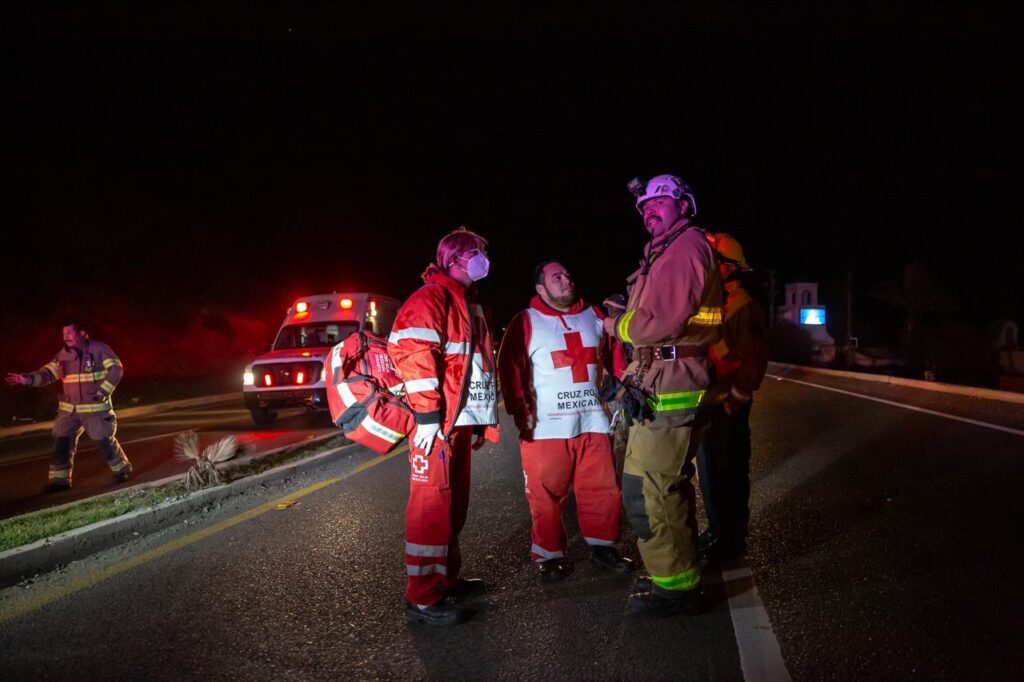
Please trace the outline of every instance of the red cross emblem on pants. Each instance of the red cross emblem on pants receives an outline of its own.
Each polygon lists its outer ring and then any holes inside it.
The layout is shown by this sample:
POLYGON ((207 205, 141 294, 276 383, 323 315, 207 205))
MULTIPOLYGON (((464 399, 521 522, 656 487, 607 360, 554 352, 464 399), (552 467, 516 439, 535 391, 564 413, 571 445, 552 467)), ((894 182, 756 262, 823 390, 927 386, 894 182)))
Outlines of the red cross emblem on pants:
POLYGON ((566 332, 564 336, 566 344, 566 349, 551 352, 553 364, 555 368, 571 367, 573 382, 578 384, 589 380, 589 365, 597 363, 597 347, 584 347, 580 332, 566 332))

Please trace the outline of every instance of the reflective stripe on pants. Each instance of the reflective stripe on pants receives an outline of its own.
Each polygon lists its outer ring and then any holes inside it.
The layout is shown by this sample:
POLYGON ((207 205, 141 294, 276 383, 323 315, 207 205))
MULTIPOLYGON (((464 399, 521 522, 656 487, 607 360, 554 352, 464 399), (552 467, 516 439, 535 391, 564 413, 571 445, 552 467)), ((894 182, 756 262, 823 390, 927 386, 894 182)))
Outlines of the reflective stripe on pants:
POLYGON ((584 433, 573 438, 520 441, 521 458, 526 482, 526 493, 532 517, 532 539, 531 556, 534 561, 562 557, 566 544, 566 536, 563 524, 562 511, 571 485, 575 493, 580 531, 590 545, 613 545, 619 539, 622 508, 620 492, 616 478, 610 437, 603 433, 584 433))
POLYGON ((411 603, 425 606, 439 603, 448 588, 457 582, 461 566, 458 536, 465 523, 469 500, 472 427, 461 427, 453 430, 447 441, 437 440, 431 453, 425 456, 420 448, 410 447, 410 495, 406 515, 406 562, 407 580, 406 599, 411 603))
POLYGON ((49 480, 71 480, 78 440, 83 432, 86 432, 106 461, 112 472, 120 472, 130 467, 130 463, 116 437, 117 424, 115 414, 111 411, 99 413, 76 413, 59 412, 54 422, 53 431, 55 442, 49 469, 49 480))

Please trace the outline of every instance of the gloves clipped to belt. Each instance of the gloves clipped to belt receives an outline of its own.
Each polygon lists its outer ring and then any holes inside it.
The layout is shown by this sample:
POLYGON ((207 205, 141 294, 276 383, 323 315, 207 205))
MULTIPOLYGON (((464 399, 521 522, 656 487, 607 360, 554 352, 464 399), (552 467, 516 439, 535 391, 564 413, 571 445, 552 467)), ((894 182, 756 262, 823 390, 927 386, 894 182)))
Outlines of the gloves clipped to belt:
POLYGON ((653 414, 647 403, 647 395, 642 389, 632 384, 631 375, 627 375, 625 383, 612 376, 607 377, 599 392, 599 397, 606 403, 617 401, 621 403, 621 410, 622 419, 627 427, 631 427, 635 421, 640 422, 653 418, 653 414))
POLYGON ((621 399, 623 420, 627 427, 631 427, 635 421, 641 423, 653 418, 653 413, 647 402, 647 394, 641 389, 634 386, 626 386, 621 399))
POLYGON ((610 403, 620 399, 618 395, 620 391, 624 388, 623 384, 614 376, 610 374, 605 377, 604 382, 598 393, 600 399, 606 403, 610 403))

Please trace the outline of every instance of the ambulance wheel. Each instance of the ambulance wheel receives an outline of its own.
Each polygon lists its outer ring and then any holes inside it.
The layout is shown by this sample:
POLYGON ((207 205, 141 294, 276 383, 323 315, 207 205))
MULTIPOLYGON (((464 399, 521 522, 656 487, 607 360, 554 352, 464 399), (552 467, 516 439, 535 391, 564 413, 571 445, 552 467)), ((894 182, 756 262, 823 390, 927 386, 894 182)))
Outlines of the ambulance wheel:
POLYGON ((276 419, 277 413, 266 408, 262 407, 250 407, 250 412, 253 422, 257 425, 268 425, 273 423, 276 419))

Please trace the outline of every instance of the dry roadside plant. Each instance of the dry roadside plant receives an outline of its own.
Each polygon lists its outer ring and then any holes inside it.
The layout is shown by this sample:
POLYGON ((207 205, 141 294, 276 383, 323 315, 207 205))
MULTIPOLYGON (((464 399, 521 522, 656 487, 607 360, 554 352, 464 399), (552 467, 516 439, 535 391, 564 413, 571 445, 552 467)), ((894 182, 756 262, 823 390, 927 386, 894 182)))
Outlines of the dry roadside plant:
POLYGON ((179 434, 175 437, 174 454, 179 461, 194 461, 186 474, 185 485, 187 491, 218 485, 222 483, 216 464, 229 460, 237 454, 239 449, 235 436, 228 436, 207 447, 200 453, 198 435, 193 429, 179 434))

